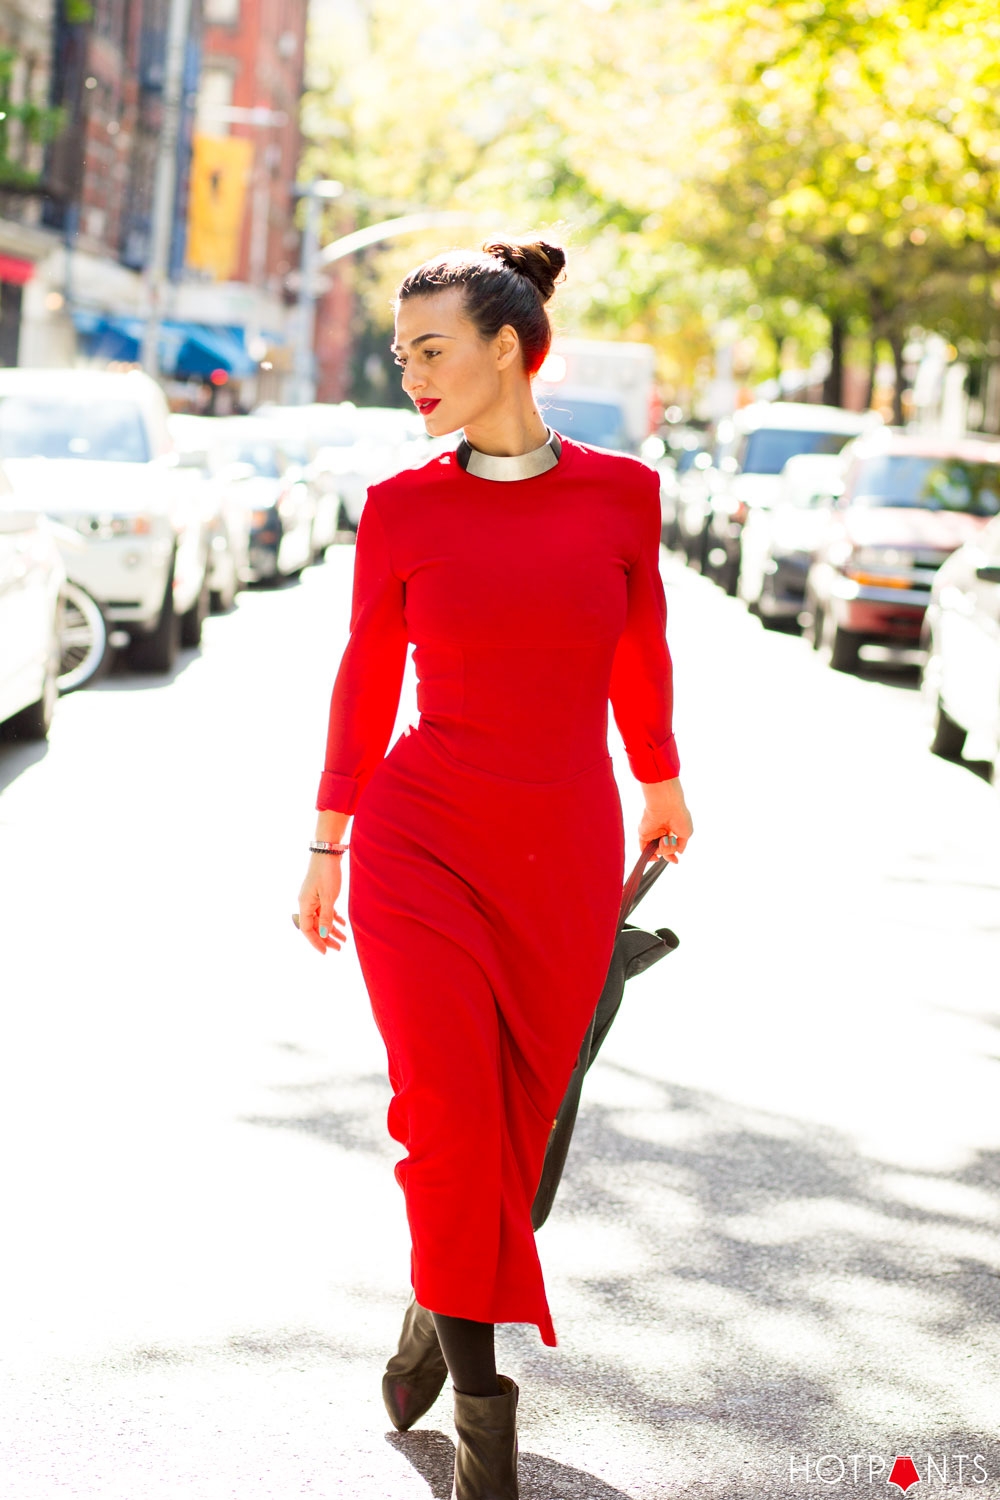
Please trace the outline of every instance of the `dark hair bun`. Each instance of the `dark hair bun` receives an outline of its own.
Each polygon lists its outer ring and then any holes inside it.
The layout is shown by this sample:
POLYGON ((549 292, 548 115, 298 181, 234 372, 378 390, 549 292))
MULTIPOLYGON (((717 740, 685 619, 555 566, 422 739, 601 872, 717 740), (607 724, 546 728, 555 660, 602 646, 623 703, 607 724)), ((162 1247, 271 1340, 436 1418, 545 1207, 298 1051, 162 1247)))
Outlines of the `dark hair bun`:
POLYGON ((566 257, 562 249, 542 241, 529 243, 509 242, 495 242, 484 245, 484 252, 502 261, 504 265, 526 277, 536 288, 543 303, 547 302, 553 294, 557 280, 565 269, 566 257))

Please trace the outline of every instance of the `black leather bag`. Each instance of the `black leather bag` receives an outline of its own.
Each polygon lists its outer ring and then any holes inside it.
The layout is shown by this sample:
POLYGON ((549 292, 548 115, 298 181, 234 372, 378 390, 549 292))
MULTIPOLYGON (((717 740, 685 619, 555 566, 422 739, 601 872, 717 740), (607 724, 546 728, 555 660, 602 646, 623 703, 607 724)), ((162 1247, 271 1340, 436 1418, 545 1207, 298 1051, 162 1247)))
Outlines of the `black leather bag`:
POLYGON ((619 928, 606 981, 584 1040, 548 1142, 541 1178, 532 1209, 532 1223, 535 1230, 539 1229, 549 1216, 565 1163, 579 1106, 584 1077, 597 1056, 622 1002, 626 980, 643 971, 679 946, 679 939, 669 928, 660 928, 650 933, 631 924, 626 920, 663 871, 666 862, 652 856, 658 842, 654 840, 646 845, 624 886, 619 916, 619 928), (651 858, 651 868, 645 868, 651 858))

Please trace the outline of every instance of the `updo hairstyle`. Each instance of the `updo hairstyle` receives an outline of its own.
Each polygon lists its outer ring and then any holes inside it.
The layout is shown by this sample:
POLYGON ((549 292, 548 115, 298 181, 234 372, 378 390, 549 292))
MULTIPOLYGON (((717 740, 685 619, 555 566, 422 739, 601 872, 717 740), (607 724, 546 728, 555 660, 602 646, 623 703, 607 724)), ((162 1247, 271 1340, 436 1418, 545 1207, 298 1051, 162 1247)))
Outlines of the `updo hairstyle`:
POLYGON ((513 326, 521 342, 525 372, 533 376, 542 365, 552 341, 552 329, 545 307, 565 266, 564 250, 541 241, 526 243, 497 241, 484 245, 482 252, 452 251, 426 262, 408 274, 397 290, 396 304, 411 297, 434 294, 455 286, 464 290, 464 311, 485 341, 493 339, 504 325, 513 326))

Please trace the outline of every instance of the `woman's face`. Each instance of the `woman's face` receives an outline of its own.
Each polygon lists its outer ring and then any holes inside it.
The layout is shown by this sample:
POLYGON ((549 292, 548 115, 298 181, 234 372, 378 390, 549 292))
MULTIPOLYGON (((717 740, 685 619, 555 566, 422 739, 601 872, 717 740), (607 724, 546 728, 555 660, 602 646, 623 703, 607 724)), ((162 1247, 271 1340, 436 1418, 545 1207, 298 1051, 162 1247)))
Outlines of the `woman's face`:
POLYGON ((485 341, 463 311, 464 295, 462 288, 448 288, 432 295, 416 295, 402 301, 397 308, 393 351, 402 370, 402 386, 424 419, 428 434, 437 437, 480 422, 501 403, 506 385, 520 363, 520 345, 512 329, 502 328, 494 340, 485 341))

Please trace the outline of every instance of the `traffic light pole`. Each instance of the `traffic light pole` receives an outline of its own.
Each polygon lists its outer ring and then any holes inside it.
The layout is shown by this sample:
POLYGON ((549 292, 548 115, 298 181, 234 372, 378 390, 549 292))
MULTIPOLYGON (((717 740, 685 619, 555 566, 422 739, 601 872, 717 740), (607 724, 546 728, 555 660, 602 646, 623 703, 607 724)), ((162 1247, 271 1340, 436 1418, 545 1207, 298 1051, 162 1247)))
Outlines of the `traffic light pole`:
POLYGON ((177 181, 177 148, 183 100, 186 52, 191 12, 191 0, 170 0, 166 42, 161 124, 158 141, 148 247, 144 274, 146 313, 141 350, 141 367, 155 378, 159 373, 158 347, 163 308, 163 294, 168 275, 177 181))

